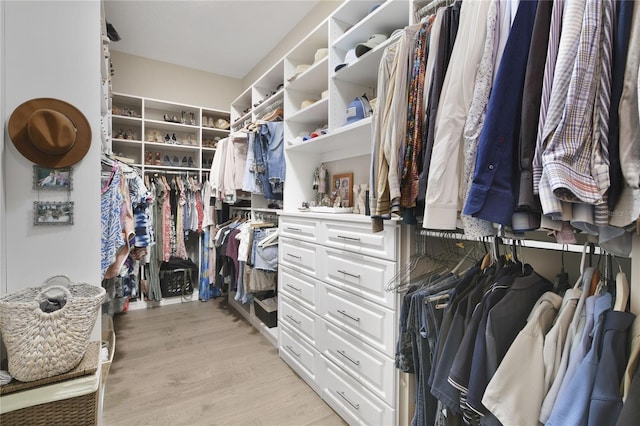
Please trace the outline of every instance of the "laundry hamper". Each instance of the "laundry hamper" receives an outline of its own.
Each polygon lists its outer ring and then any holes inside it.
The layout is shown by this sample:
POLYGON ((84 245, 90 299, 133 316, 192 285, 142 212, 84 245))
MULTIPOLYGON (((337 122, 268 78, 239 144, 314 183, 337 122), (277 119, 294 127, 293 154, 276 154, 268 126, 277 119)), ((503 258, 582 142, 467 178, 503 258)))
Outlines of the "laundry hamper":
POLYGON ((102 303, 105 297, 105 288, 82 283, 72 283, 65 277, 58 276, 48 280, 40 287, 27 288, 0 298, 0 331, 7 350, 9 372, 15 379, 25 382, 38 380, 64 373, 74 368, 83 358, 102 303), (51 312, 43 311, 42 304, 51 304, 52 300, 63 306, 51 312))
POLYGON ((65 373, 49 378, 28 382, 20 382, 15 380, 8 384, 0 387, 0 425, 23 426, 91 426, 100 424, 101 369, 100 356, 100 341, 91 341, 83 358, 76 367, 65 373))

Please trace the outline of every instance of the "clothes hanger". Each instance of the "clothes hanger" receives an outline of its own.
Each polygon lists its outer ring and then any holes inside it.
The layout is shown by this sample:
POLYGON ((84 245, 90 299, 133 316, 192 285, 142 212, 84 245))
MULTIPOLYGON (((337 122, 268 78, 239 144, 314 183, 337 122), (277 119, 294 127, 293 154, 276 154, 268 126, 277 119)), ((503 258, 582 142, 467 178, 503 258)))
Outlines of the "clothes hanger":
POLYGON ((270 234, 259 242, 257 243, 258 247, 264 248, 275 245, 278 245, 279 228, 275 228, 275 231, 270 234))

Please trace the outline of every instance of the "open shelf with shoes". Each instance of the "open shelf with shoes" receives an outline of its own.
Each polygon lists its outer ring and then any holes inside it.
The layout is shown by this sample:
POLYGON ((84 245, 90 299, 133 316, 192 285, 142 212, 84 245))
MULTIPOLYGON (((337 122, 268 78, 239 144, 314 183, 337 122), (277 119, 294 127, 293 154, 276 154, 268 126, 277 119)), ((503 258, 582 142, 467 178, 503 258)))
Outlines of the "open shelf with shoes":
POLYGON ((210 168, 217 141, 229 135, 230 113, 225 111, 122 94, 113 94, 112 102, 116 107, 111 117, 111 141, 114 155, 126 159, 129 164, 140 166, 144 174, 148 170, 183 171, 189 173, 196 173, 199 177, 210 168))

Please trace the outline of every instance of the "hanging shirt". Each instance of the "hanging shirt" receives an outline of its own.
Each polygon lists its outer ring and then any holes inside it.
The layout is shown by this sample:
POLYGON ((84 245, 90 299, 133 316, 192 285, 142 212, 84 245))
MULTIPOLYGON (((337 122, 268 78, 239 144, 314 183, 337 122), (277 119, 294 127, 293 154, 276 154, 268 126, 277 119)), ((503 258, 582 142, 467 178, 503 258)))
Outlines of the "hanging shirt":
POLYGON ((480 138, 473 182, 464 210, 465 214, 505 225, 511 225, 511 217, 515 207, 517 187, 513 174, 513 165, 517 163, 516 148, 519 132, 524 77, 537 5, 537 1, 527 1, 520 3, 505 49, 487 109, 487 114, 480 138))
MULTIPOLYGON (((499 0, 492 0, 490 6, 487 17, 487 29, 483 54, 479 64, 475 82, 473 99, 468 112, 463 133, 464 140, 463 153, 463 170, 461 186, 463 206, 466 204, 473 179, 479 138, 484 123, 486 110, 494 80, 495 70, 495 57, 497 52, 498 20, 499 0)), ((495 231, 493 224, 488 221, 467 215, 461 213, 461 218, 465 234, 472 238, 477 238, 494 235, 495 231)))
MULTIPOLYGON (((460 176, 462 172, 462 149, 464 123, 473 99, 475 78, 484 49, 488 11, 491 3, 487 1, 474 1, 465 3, 460 12, 460 26, 445 77, 437 114, 433 147, 426 194, 423 227, 437 229, 456 229, 457 213, 461 209, 460 176)), ((418 177, 416 172, 415 179, 415 187, 417 192, 418 177)))
POLYGON ((543 354, 545 336, 552 325, 563 299, 555 293, 546 292, 536 303, 528 319, 525 327, 519 332, 491 380, 488 384, 482 400, 485 407, 504 425, 537 425, 540 409, 546 392, 545 385, 545 371, 547 367, 543 354))
POLYGON ((619 133, 620 163, 625 184, 615 209, 611 215, 610 224, 616 226, 625 226, 637 219, 640 212, 640 121, 638 110, 640 106, 638 100, 638 84, 640 61, 640 7, 636 1, 633 13, 632 24, 623 83, 623 88, 619 106, 619 133))
POLYGON ((594 314, 593 344, 572 377, 565 376, 565 380, 570 380, 566 387, 562 387, 546 425, 551 426, 563 426, 571 424, 587 424, 589 405, 597 368, 597 354, 603 328, 605 313, 611 309, 611 296, 608 292, 597 298, 594 314))

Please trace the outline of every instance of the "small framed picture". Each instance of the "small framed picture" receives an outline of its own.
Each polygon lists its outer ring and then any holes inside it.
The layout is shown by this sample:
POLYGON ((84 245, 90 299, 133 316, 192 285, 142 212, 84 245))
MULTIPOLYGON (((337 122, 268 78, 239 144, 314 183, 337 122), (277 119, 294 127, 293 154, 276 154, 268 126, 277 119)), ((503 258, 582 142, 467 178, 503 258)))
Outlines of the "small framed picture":
POLYGON ((35 201, 33 207, 34 225, 73 225, 73 210, 74 202, 41 202, 35 201))
POLYGON ((341 207, 353 207, 353 173, 344 173, 342 174, 337 174, 333 175, 332 179, 332 183, 333 187, 332 190, 337 195, 341 197, 341 207))
POLYGON ((33 189, 40 190, 72 190, 72 167, 58 168, 51 168, 34 165, 33 176, 33 189))

